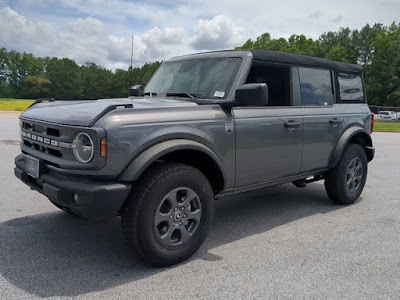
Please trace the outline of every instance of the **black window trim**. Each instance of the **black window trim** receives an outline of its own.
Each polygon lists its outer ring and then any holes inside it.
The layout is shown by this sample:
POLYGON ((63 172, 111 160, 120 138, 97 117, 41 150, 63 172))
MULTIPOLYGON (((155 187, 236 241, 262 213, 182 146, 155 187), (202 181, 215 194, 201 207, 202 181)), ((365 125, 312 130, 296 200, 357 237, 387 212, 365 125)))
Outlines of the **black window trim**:
POLYGON ((336 86, 336 82, 334 74, 335 71, 331 69, 326 68, 314 67, 303 66, 299 65, 298 67, 297 65, 299 78, 300 86, 300 107, 309 108, 332 108, 334 104, 338 103, 337 102, 336 100, 337 98, 337 92, 338 90, 336 86), (301 91, 301 83, 300 70, 301 68, 308 69, 322 70, 327 71, 330 73, 331 79, 331 88, 333 97, 332 100, 332 104, 326 105, 304 105, 302 104, 301 91))
POLYGON ((250 65, 246 76, 245 76, 243 84, 245 84, 252 68, 254 64, 259 64, 265 66, 278 67, 288 69, 289 73, 289 81, 290 95, 289 93, 290 99, 290 105, 280 106, 268 106, 270 105, 264 106, 256 106, 256 108, 264 107, 267 108, 289 108, 298 107, 294 105, 293 90, 293 79, 292 68, 297 66, 290 65, 290 64, 270 62, 271 61, 257 60, 252 60, 252 62, 250 65))
POLYGON ((336 90, 338 91, 336 94, 336 103, 343 104, 360 104, 367 103, 366 92, 365 86, 364 77, 362 73, 353 72, 335 71, 334 72, 335 78, 335 82, 336 90), (342 73, 352 75, 360 76, 361 78, 362 85, 363 91, 363 100, 342 100, 340 96, 340 95, 339 72, 340 73, 342 73))

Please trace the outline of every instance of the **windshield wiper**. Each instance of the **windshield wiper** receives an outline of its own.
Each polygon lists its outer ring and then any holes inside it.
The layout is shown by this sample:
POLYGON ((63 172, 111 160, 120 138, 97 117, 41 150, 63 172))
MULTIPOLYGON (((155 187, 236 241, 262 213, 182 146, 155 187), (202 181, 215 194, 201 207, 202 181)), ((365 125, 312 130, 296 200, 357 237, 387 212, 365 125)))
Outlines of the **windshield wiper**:
POLYGON ((170 96, 185 97, 192 99, 196 99, 196 95, 184 92, 180 93, 165 93, 166 96, 170 96))

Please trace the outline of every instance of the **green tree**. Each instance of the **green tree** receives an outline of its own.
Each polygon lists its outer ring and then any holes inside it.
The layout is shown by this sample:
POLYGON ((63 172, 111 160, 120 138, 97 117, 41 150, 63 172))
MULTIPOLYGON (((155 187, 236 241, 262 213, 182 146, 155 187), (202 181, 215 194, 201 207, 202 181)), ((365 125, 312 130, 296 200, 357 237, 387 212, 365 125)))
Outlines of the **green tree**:
POLYGON ((79 97, 82 93, 82 87, 79 74, 80 67, 72 60, 65 58, 61 59, 53 58, 47 64, 47 68, 46 76, 51 82, 50 88, 50 92, 51 96, 57 99, 79 99, 79 97))
POLYGON ((80 77, 81 91, 80 98, 87 99, 91 99, 108 98, 113 96, 111 92, 112 81, 113 73, 93 63, 88 63, 80 67, 80 77))
POLYGON ((119 69, 118 69, 114 72, 111 84, 111 95, 114 97, 125 97, 127 96, 129 92, 129 88, 132 84, 132 81, 130 71, 119 69))
POLYGON ((293 35, 286 39, 282 38, 276 39, 272 39, 269 33, 265 33, 257 37, 255 41, 249 39, 241 46, 235 49, 249 49, 254 48, 274 50, 315 56, 343 62, 356 63, 363 65, 367 92, 370 104, 400 106, 400 24, 394 23, 388 27, 378 24, 371 26, 367 24, 360 30, 352 30, 348 28, 342 28, 336 32, 327 32, 323 34, 316 40, 310 39, 303 35, 293 35))
POLYGON ((28 75, 25 79, 25 83, 26 93, 27 97, 32 98, 40 98, 49 97, 49 91, 51 83, 50 80, 45 77, 40 75, 38 76, 34 76, 28 75))

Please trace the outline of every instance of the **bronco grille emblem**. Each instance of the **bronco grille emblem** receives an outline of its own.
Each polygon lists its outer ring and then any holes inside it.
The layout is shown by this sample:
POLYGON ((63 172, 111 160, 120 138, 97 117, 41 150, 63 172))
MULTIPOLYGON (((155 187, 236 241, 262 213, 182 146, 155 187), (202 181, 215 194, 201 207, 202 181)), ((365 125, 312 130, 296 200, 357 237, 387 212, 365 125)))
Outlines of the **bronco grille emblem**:
POLYGON ((22 131, 22 137, 23 137, 30 140, 35 141, 49 145, 57 147, 59 146, 59 142, 56 140, 51 139, 41 136, 27 132, 22 131))

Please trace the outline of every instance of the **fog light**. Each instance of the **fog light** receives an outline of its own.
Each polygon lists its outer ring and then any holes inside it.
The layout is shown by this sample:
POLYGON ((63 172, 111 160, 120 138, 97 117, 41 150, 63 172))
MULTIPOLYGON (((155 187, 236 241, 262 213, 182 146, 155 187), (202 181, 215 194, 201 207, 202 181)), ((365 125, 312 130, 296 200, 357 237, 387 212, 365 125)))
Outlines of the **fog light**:
POLYGON ((73 196, 73 200, 76 204, 77 202, 78 204, 79 198, 77 194, 74 194, 73 196))

